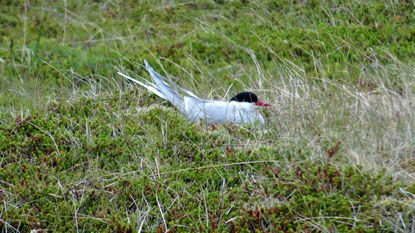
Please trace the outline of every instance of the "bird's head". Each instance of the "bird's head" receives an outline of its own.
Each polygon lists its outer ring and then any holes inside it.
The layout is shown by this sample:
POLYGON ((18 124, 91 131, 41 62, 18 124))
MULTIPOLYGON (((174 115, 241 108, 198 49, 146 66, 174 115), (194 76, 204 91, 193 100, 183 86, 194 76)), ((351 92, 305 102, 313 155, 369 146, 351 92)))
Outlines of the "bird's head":
POLYGON ((258 98, 255 93, 249 92, 242 92, 236 95, 237 96, 232 97, 230 101, 243 102, 248 102, 253 104, 257 106, 273 106, 270 104, 266 103, 259 101, 258 102, 258 98))

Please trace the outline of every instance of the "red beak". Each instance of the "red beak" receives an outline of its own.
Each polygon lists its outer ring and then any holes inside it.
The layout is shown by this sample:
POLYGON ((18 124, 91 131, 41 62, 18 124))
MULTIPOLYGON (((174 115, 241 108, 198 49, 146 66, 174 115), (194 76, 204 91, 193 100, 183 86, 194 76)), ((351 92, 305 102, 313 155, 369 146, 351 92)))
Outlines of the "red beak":
POLYGON ((255 105, 258 106, 273 106, 270 104, 266 103, 259 101, 260 102, 256 102, 255 105))

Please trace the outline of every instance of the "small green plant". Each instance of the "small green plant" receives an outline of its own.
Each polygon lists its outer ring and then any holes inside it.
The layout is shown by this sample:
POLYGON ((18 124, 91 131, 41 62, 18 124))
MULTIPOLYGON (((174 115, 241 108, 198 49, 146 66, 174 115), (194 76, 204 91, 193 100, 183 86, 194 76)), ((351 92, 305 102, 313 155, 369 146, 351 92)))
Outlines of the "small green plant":
POLYGON ((415 216, 414 203, 414 98, 415 16, 411 1, 267 1, 252 0, 230 1, 51 1, 8 0, 0 2, 0 230, 6 232, 178 232, 411 232, 415 216), (149 77, 142 65, 143 58, 151 61, 157 71, 204 98, 225 99, 242 90, 254 91, 273 106, 263 110, 267 120, 266 126, 206 125, 187 121, 173 106, 118 76, 119 70, 134 76, 149 77))

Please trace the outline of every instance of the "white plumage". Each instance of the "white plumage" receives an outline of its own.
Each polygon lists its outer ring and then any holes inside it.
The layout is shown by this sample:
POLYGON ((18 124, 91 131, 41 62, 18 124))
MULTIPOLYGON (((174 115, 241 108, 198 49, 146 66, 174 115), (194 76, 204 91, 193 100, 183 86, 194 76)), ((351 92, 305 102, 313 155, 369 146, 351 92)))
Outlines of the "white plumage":
POLYGON ((257 121, 263 125, 265 122, 263 117, 260 113, 258 107, 261 105, 269 106, 268 104, 264 104, 261 102, 256 103, 232 101, 227 102, 223 101, 205 100, 198 97, 195 94, 180 87, 156 72, 153 69, 145 59, 145 68, 146 68, 155 83, 153 83, 143 79, 139 81, 128 76, 120 72, 118 74, 144 87, 153 93, 162 98, 167 100, 171 103, 185 116, 192 122, 202 121, 208 124, 226 123, 245 124, 251 124, 257 121), (180 96, 179 91, 184 94, 180 96))

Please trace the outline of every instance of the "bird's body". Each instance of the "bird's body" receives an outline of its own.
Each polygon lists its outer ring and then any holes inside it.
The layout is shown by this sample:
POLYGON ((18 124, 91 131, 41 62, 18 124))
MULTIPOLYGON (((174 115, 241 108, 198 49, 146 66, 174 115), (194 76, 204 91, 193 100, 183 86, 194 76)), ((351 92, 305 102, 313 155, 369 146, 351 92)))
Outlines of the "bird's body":
POLYGON ((263 116, 259 112, 256 106, 251 103, 245 102, 240 102, 232 101, 228 102, 222 101, 203 101, 189 97, 184 97, 186 112, 188 119, 192 121, 205 121, 209 124, 224 123, 247 124, 257 121, 264 125, 265 122, 263 116))
POLYGON ((241 93, 236 96, 229 102, 222 101, 208 100, 201 99, 191 92, 181 88, 153 70, 153 69, 146 60, 144 60, 147 70, 150 74, 154 82, 153 83, 143 79, 139 81, 119 72, 120 75, 146 88, 150 91, 162 98, 167 100, 173 104, 179 111, 191 121, 195 122, 202 121, 208 124, 226 123, 245 124, 250 124, 257 122, 264 124, 265 122, 263 117, 259 111, 258 106, 271 106, 268 104, 258 102, 255 94, 247 92, 241 93), (181 91, 183 95, 179 94, 181 91))

